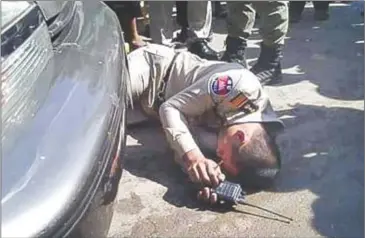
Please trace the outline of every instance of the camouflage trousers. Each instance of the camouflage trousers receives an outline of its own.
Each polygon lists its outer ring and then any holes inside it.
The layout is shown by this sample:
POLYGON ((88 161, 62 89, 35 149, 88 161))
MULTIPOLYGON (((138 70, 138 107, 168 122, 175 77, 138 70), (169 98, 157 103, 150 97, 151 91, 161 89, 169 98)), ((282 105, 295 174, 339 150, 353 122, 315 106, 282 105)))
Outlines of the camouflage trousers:
POLYGON ((251 34, 255 21, 255 16, 258 12, 261 21, 260 28, 260 33, 263 39, 263 43, 268 46, 284 44, 284 40, 288 30, 289 15, 288 12, 288 1, 262 1, 254 2, 232 1, 227 1, 228 14, 227 21, 228 35, 232 37, 238 37, 246 41, 251 34))

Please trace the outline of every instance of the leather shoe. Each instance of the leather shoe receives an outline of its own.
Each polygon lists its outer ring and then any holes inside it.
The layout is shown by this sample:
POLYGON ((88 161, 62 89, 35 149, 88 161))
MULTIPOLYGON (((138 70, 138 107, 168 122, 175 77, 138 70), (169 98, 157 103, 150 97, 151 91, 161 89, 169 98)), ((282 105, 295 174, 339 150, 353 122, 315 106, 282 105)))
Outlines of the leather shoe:
POLYGON ((282 57, 282 51, 283 45, 273 46, 267 46, 261 43, 261 51, 258 60, 254 66, 250 70, 257 76, 259 80, 262 85, 272 85, 280 83, 282 80, 282 74, 281 65, 280 61, 282 57))
POLYGON ((218 60, 218 53, 215 51, 210 47, 205 39, 199 39, 195 40, 189 45, 188 50, 192 53, 196 54, 197 55, 201 58, 209 60, 218 60))
POLYGON ((247 44, 245 41, 238 38, 227 36, 226 41, 226 50, 223 55, 221 59, 221 61, 238 63, 245 67, 246 68, 248 68, 248 66, 245 55, 245 49, 247 44))

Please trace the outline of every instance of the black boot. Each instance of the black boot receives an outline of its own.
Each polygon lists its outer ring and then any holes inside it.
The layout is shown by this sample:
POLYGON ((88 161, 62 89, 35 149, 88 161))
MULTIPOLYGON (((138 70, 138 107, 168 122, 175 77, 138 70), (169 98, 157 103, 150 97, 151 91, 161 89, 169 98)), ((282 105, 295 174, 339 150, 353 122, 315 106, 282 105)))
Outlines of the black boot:
MULTIPOLYGON (((191 35, 188 31, 189 31, 188 28, 184 27, 182 27, 181 30, 174 39, 171 40, 174 42, 178 42, 183 43, 183 44, 187 42, 187 41, 191 35)), ((206 39, 209 42, 211 42, 213 38, 213 32, 211 29, 208 36, 206 39)))
POLYGON ((301 20, 301 16, 305 6, 306 2, 304 1, 291 1, 289 4, 289 19, 290 23, 297 23, 301 20))
POLYGON ((206 39, 208 42, 212 42, 213 38, 213 33, 212 28, 209 33, 207 38, 206 39))
POLYGON ((317 21, 324 21, 329 19, 329 6, 330 2, 328 1, 313 1, 315 11, 314 15, 314 19, 317 21))
POLYGON ((242 64, 245 68, 248 68, 248 66, 245 55, 245 49, 247 45, 246 41, 239 38, 238 38, 227 36, 226 41, 226 50, 223 55, 221 59, 223 61, 230 62, 234 62, 242 64))
POLYGON ((200 39, 198 38, 189 43, 188 50, 189 51, 194 54, 198 55, 201 58, 209 60, 218 60, 218 53, 209 46, 206 39, 200 39))
POLYGON ((176 38, 172 39, 172 42, 178 42, 183 44, 186 43, 186 42, 189 37, 188 28, 184 27, 182 27, 180 32, 178 33, 177 34, 176 38))
POLYGON ((261 43, 261 50, 259 58, 255 65, 251 68, 251 72, 253 72, 259 79, 262 85, 270 85, 278 83, 282 80, 282 74, 280 61, 282 56, 282 45, 273 47, 269 47, 261 43))

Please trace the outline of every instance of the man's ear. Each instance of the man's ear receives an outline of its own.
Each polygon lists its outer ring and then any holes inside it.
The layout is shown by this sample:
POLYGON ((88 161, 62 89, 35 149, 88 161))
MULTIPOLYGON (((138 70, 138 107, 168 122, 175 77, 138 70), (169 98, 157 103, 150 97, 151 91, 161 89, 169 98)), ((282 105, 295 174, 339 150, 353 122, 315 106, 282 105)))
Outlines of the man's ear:
POLYGON ((234 133, 234 137, 235 141, 239 142, 239 144, 242 144, 246 142, 246 135, 244 131, 242 130, 237 130, 235 134, 234 133))

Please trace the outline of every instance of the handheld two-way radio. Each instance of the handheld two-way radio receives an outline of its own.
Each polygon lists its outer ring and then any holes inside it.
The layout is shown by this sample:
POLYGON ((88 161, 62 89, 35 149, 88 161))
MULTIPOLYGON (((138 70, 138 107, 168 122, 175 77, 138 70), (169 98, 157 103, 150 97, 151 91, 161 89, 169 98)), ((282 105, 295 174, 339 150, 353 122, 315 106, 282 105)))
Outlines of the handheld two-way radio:
POLYGON ((278 220, 280 219, 271 218, 271 219, 288 223, 289 223, 294 220, 292 218, 282 215, 264 208, 245 202, 245 196, 246 194, 241 187, 240 184, 234 183, 228 181, 224 181, 219 184, 219 186, 213 189, 212 188, 212 192, 216 193, 219 201, 222 201, 227 202, 233 204, 240 204, 256 208, 275 215, 282 218, 286 219, 289 221, 278 220))

